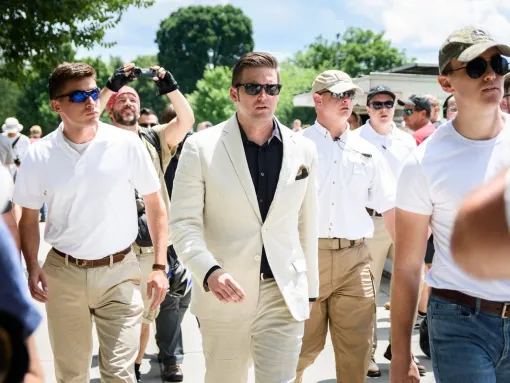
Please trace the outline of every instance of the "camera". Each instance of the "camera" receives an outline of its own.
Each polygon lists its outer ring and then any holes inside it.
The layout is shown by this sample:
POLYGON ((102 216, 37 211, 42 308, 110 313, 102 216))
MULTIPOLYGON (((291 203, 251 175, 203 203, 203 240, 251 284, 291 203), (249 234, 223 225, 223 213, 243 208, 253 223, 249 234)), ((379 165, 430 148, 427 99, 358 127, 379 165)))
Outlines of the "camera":
POLYGON ((141 68, 135 67, 132 72, 135 77, 138 78, 142 77, 145 78, 149 78, 158 77, 157 74, 158 72, 149 68, 141 68))

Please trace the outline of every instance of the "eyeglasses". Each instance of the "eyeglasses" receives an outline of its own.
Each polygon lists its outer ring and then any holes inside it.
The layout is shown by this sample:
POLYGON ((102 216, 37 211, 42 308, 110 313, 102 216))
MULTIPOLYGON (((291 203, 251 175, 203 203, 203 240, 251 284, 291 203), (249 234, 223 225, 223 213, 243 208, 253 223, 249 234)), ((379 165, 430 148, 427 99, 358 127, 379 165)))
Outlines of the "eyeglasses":
POLYGON ((468 62, 466 66, 448 71, 444 74, 448 74, 462 69, 466 69, 466 72, 470 78, 476 79, 480 77, 485 74, 488 68, 488 65, 490 65, 496 74, 502 76, 508 73, 510 69, 507 59, 498 54, 496 54, 488 61, 481 57, 478 57, 473 60, 468 62))
POLYGON ((380 101, 374 101, 369 104, 373 109, 378 110, 382 109, 383 107, 387 109, 392 109, 394 106, 394 102, 392 101, 378 102, 380 101))
POLYGON ((343 99, 348 98, 352 101, 355 97, 355 91, 350 90, 350 91, 343 92, 339 93, 335 93, 330 91, 327 91, 319 93, 320 95, 327 93, 331 94, 331 97, 335 99, 343 99))
POLYGON ((405 114, 408 116, 411 116, 414 112, 416 110, 410 109, 404 109, 403 112, 405 114))
POLYGON ((264 89, 267 95, 271 96, 275 96, 279 94, 282 87, 282 85, 278 84, 267 84, 241 83, 235 84, 235 88, 244 87, 246 94, 253 96, 258 94, 264 89))
POLYGON ((77 90, 66 94, 55 97, 55 99, 61 98, 64 97, 69 97, 69 101, 75 103, 80 103, 84 102, 90 97, 95 101, 99 98, 100 94, 100 89, 96 87, 96 88, 93 89, 88 91, 77 90))
POLYGON ((159 125, 156 123, 139 123, 139 126, 146 128, 153 127, 159 125))

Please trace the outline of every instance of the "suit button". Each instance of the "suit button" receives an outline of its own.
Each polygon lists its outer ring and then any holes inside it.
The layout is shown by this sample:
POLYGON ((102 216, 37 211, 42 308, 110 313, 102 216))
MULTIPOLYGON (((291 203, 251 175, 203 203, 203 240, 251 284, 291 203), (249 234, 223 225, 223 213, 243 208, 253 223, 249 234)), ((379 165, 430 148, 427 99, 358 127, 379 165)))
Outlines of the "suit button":
POLYGON ((258 262, 258 261, 262 260, 261 259, 260 255, 256 254, 258 255, 255 255, 254 260, 258 262))

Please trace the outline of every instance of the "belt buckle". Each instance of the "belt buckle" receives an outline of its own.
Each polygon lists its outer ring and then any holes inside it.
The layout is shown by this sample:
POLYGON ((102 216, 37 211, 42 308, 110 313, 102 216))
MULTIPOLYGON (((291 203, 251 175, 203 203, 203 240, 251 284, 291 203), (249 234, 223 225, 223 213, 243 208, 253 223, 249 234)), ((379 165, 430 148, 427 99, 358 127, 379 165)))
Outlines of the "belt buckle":
POLYGON ((504 302, 502 311, 501 316, 501 318, 505 318, 506 312, 507 314, 507 310, 510 305, 510 303, 505 303, 504 302))
POLYGON ((80 267, 87 267, 89 263, 89 261, 87 260, 77 259, 76 261, 76 265, 80 267))

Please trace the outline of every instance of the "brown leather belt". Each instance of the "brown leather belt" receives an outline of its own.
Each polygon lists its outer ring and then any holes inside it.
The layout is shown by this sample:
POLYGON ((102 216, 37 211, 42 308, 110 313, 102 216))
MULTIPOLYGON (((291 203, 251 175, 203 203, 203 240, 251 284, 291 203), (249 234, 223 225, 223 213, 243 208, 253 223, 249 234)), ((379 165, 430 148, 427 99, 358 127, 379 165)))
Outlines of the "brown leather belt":
POLYGON ((375 217, 382 217, 382 215, 373 209, 369 208, 366 208, 367 211, 370 216, 375 217))
POLYGON ((357 247, 361 246, 364 242, 364 238, 359 239, 355 240, 351 240, 342 238, 319 238, 319 250, 341 250, 349 248, 357 247))
POLYGON ((432 288, 432 294, 442 298, 446 299, 455 303, 463 305, 468 307, 472 309, 476 308, 477 299, 480 299, 480 310, 485 313, 501 316, 503 318, 510 318, 510 302, 508 303, 490 301, 474 297, 457 291, 451 290, 440 289, 432 288))
POLYGON ((114 254, 105 257, 100 259, 92 260, 77 259, 58 250, 54 248, 51 249, 58 255, 64 258, 67 256, 69 262, 74 264, 79 267, 86 268, 95 268, 99 267, 110 266, 110 262, 112 263, 117 263, 122 261, 125 257, 131 250, 131 245, 125 249, 114 254), (110 261, 110 257, 113 258, 112 262, 110 261))

